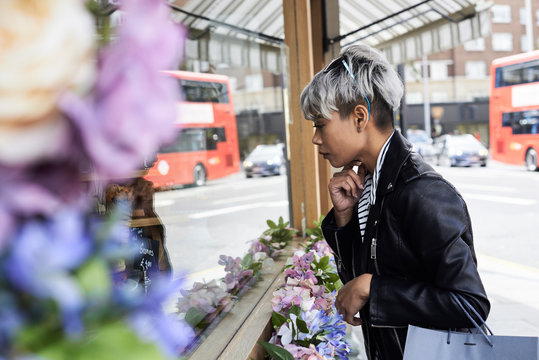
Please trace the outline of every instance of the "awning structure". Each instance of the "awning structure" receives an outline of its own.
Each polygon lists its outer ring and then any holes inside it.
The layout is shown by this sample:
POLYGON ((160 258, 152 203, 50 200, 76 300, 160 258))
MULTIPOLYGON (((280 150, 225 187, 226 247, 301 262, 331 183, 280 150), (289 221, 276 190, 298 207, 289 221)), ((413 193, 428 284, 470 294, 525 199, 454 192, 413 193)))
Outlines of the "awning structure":
MULTIPOLYGON (((488 35, 490 31, 490 25, 488 9, 490 5, 488 1, 460 0, 339 0, 339 22, 340 36, 325 41, 329 44, 340 41, 341 47, 360 41, 377 48, 384 52, 390 61, 395 64, 420 58, 424 54, 430 54, 449 49, 470 40, 488 35)), ((191 28, 202 32, 211 30, 215 33, 243 38, 252 38, 258 41, 280 44, 284 42, 283 0, 260 0, 254 1, 232 0, 177 0, 169 2, 174 9, 175 20, 191 28)), ((326 0, 326 7, 337 3, 337 1, 326 0)))

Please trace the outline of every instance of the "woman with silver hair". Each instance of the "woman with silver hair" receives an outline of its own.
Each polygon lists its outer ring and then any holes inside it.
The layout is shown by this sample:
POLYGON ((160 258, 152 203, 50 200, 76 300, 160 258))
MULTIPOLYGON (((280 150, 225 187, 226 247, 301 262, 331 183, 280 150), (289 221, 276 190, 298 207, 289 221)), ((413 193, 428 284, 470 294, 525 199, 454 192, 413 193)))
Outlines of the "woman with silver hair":
POLYGON ((477 270, 471 223, 465 202, 458 191, 421 158, 402 135, 393 128, 393 114, 398 109, 403 93, 403 85, 397 74, 381 53, 365 45, 355 45, 345 49, 342 54, 314 77, 301 94, 301 105, 305 118, 314 122, 315 131, 312 141, 318 148, 319 153, 336 168, 343 168, 330 179, 329 190, 333 207, 322 223, 323 234, 334 252, 340 277, 345 285, 339 290, 336 300, 337 309, 349 324, 362 326, 366 351, 369 359, 402 359, 408 325, 440 329, 474 327, 450 294, 457 294, 467 300, 484 319, 488 315, 490 305, 477 270))

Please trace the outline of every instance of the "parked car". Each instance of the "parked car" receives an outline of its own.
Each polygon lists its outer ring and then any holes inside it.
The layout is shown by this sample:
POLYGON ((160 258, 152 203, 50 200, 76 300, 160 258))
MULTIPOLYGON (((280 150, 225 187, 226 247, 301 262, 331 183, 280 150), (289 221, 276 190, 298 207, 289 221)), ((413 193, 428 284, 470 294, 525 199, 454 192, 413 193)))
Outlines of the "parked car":
POLYGON ((276 144, 272 145, 259 145, 248 155, 243 163, 245 174, 248 179, 256 175, 262 176, 277 175, 281 175, 286 173, 286 161, 284 151, 284 144, 276 144))
POLYGON ((433 146, 433 142, 425 130, 410 129, 406 131, 408 141, 412 144, 414 151, 418 153, 428 162, 434 162, 435 158, 435 150, 433 146))
POLYGON ((487 166, 488 153, 488 149, 471 134, 466 134, 462 135, 442 135, 434 140, 434 145, 437 155, 437 164, 441 166, 466 166, 479 165, 483 167, 487 166))

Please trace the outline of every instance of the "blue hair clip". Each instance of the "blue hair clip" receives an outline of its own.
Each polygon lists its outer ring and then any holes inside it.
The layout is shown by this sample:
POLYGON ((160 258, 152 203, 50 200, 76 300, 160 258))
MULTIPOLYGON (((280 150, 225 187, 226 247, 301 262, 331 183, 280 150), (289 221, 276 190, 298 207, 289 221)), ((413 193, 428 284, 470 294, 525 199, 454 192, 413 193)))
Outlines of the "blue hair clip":
MULTIPOLYGON (((348 64, 344 58, 341 59, 345 67, 348 72, 355 82, 357 85, 359 89, 360 87, 359 83, 357 80, 348 64)), ((369 121, 370 113, 370 103, 367 97, 362 93, 361 95, 364 97, 367 103, 368 107, 368 115, 367 122, 369 121)))

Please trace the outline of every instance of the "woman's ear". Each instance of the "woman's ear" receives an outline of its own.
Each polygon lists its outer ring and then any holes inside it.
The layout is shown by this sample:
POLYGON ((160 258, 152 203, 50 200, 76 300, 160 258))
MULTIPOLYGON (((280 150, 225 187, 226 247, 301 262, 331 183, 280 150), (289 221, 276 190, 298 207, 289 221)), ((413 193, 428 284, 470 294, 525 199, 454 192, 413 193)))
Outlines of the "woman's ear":
POLYGON ((357 105, 354 109, 353 115, 354 115, 356 123, 357 130, 359 131, 363 130, 366 126, 369 120, 369 116, 368 109, 363 105, 357 105))

